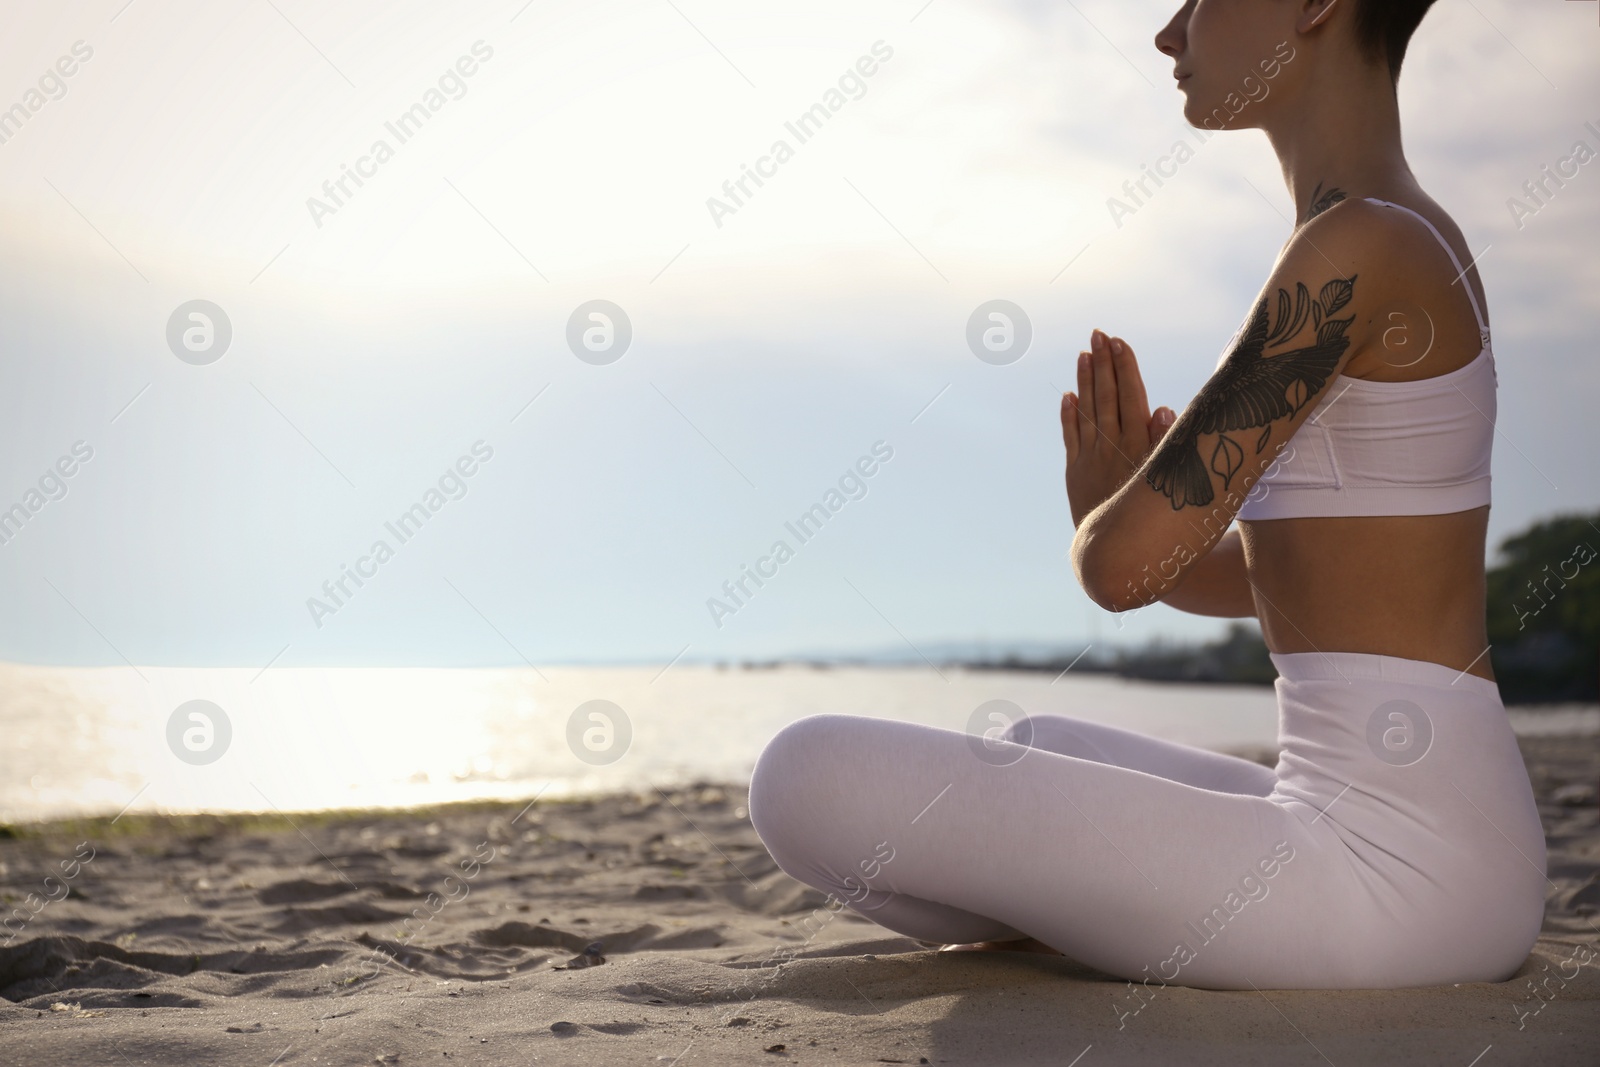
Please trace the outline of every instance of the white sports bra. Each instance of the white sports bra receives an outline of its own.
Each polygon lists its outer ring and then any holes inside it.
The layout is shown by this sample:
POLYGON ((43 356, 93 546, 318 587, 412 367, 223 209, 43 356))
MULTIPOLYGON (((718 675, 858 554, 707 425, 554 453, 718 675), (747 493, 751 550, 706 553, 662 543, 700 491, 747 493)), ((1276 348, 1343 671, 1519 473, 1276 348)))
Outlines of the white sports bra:
POLYGON ((1236 517, 1244 521, 1299 517, 1445 514, 1490 504, 1490 461, 1495 430, 1497 377, 1488 328, 1457 256, 1433 224, 1408 207, 1368 197, 1369 202, 1406 211, 1422 220, 1444 247, 1468 295, 1479 326, 1482 348, 1471 362, 1451 372, 1423 379, 1396 382, 1359 379, 1341 374, 1271 467, 1255 484, 1236 517))

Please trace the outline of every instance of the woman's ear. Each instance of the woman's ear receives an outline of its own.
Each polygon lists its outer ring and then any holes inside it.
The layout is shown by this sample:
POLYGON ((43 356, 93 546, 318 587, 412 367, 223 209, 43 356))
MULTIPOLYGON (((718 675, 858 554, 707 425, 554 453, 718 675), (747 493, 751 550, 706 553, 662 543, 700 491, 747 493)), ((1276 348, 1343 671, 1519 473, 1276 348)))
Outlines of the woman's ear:
POLYGON ((1308 0, 1298 22, 1297 28, 1301 33, 1322 24, 1330 16, 1340 0, 1308 0))

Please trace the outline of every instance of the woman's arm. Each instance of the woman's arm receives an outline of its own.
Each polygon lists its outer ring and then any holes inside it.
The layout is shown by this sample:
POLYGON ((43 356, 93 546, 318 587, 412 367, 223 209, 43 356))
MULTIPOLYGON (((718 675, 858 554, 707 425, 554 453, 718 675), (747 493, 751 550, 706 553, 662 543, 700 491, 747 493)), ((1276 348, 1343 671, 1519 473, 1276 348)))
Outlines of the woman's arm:
MULTIPOLYGON (((1238 527, 1229 528, 1217 543, 1184 574, 1179 587, 1161 590, 1160 600, 1167 605, 1192 614, 1229 618, 1257 617, 1252 588, 1248 580, 1244 551, 1238 527)), ((1163 438, 1175 416, 1165 405, 1149 416, 1148 402, 1133 354, 1118 338, 1127 362, 1122 387, 1131 394, 1128 423, 1147 427, 1148 442, 1136 433, 1130 447, 1142 456, 1163 438)), ((1088 483, 1083 478, 1069 479, 1068 494, 1075 527, 1116 488, 1088 483)), ((1072 393, 1063 396, 1062 419, 1070 456, 1079 418, 1072 393)), ((1112 340, 1096 330, 1090 342, 1098 349, 1112 340)))
MULTIPOLYGON (((1240 531, 1237 526, 1227 529, 1218 542, 1183 575, 1180 586, 1161 589, 1159 595, 1161 602, 1181 611, 1204 616, 1231 618, 1258 617, 1249 581, 1240 531)), ((1148 402, 1131 348, 1122 343, 1127 369, 1119 386, 1129 394, 1128 424, 1147 426, 1148 442, 1136 433, 1130 447, 1142 456, 1163 438, 1175 414, 1165 405, 1149 416, 1148 402)), ((1069 479, 1068 494, 1075 527, 1081 524, 1086 516, 1109 497, 1115 487, 1087 483, 1086 478, 1069 479)), ((1073 394, 1063 395, 1062 420, 1070 457, 1079 419, 1085 416, 1075 410, 1073 394)), ((1090 343, 1099 349, 1112 340, 1096 329, 1090 343)))
POLYGON ((1198 560, 1184 576, 1181 584, 1161 597, 1161 602, 1179 610, 1198 615, 1228 618, 1256 618, 1257 611, 1246 569, 1244 551, 1239 529, 1235 526, 1227 532, 1205 556, 1198 560))
POLYGON ((1316 216, 1293 234, 1231 350, 1191 404, 1152 447, 1147 425, 1139 420, 1142 387, 1134 384, 1131 350, 1116 339, 1079 363, 1079 396, 1068 395, 1063 414, 1070 496, 1074 482, 1117 488, 1077 524, 1071 554, 1075 574, 1090 599, 1116 613, 1166 598, 1212 552, 1259 481, 1298 429, 1333 391, 1337 378, 1355 352, 1364 347, 1394 289, 1385 264, 1391 258, 1395 220, 1364 201, 1346 201, 1316 216))

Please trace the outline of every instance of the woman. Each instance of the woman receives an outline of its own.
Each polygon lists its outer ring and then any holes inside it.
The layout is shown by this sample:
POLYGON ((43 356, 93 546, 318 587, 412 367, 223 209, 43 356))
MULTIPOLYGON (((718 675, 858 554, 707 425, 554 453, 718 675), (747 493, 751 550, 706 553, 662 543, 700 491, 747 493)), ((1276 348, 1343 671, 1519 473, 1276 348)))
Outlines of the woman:
POLYGON ((1276 769, 1063 716, 1028 716, 986 737, 853 716, 810 716, 780 731, 761 756, 751 782, 750 818, 780 867, 890 929, 933 944, 1054 950, 1131 980, 1219 988, 1394 987, 1508 979, 1523 963, 1541 928, 1546 848, 1531 788, 1486 656, 1484 562, 1496 380, 1481 287, 1461 233, 1412 176, 1401 151, 1395 85, 1407 42, 1429 0, 1189 0, 1154 41, 1174 66, 1191 124, 1261 127, 1278 154, 1299 220, 1257 301, 1211 378, 1180 417, 1150 412, 1132 348, 1096 330, 1061 409, 1076 577, 1098 605, 1122 612, 1157 600, 1202 616, 1258 617, 1279 678, 1280 754, 1276 769), (1254 73, 1277 60, 1268 94, 1254 73))

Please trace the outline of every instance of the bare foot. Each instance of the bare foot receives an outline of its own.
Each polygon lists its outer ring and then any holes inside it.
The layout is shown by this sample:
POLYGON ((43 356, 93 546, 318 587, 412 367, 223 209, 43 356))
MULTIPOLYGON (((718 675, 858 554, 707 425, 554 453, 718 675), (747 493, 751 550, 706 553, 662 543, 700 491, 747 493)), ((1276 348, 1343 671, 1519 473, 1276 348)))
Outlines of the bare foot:
POLYGON ((966 944, 955 944, 942 946, 938 951, 1001 951, 1028 952, 1062 956, 1063 953, 1030 937, 1006 941, 994 941, 966 944))

